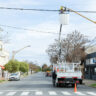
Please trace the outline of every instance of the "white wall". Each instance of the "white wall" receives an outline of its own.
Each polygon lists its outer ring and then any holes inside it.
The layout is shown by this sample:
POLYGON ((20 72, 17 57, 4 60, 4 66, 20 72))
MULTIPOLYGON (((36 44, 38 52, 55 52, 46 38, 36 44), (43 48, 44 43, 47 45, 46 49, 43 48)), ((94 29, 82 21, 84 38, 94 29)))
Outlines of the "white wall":
MULTIPOLYGON (((0 65, 3 66, 8 63, 9 59, 9 52, 7 52, 4 48, 4 43, 3 45, 2 41, 0 41, 0 65)), ((0 77, 2 77, 2 70, 0 66, 0 77)))

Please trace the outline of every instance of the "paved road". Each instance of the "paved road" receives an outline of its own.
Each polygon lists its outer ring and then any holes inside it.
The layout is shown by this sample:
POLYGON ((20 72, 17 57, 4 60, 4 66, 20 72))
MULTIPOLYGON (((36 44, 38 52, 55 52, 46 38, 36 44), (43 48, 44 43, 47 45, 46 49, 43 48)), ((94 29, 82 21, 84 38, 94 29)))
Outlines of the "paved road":
POLYGON ((78 88, 78 92, 76 93, 74 93, 73 88, 55 88, 52 86, 52 82, 50 77, 45 77, 44 73, 38 73, 34 74, 25 78, 24 78, 19 81, 11 81, 6 83, 0 84, 0 96, 96 96, 96 89, 94 88, 88 87, 83 85, 79 85, 78 88))

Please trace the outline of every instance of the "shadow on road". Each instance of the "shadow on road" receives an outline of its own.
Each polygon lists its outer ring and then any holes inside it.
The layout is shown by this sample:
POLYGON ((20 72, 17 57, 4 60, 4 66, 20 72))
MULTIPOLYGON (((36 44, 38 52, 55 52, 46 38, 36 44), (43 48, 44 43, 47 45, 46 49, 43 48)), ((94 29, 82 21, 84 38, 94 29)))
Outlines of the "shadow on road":
POLYGON ((22 84, 24 85, 15 85, 17 86, 13 85, 8 86, 11 88, 23 89, 21 88, 25 89, 23 88, 27 89, 30 88, 28 89, 32 88, 30 89, 39 88, 52 88, 53 87, 52 84, 29 84, 31 85, 27 84, 22 84))

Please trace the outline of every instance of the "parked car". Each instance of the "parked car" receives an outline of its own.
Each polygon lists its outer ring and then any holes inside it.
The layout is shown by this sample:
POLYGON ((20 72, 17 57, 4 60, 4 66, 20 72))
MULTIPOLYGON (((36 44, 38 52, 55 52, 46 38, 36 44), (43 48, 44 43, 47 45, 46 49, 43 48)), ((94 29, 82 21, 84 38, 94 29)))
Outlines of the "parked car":
POLYGON ((10 81, 15 80, 17 81, 20 80, 20 72, 15 72, 17 73, 11 73, 9 77, 9 79, 10 81))

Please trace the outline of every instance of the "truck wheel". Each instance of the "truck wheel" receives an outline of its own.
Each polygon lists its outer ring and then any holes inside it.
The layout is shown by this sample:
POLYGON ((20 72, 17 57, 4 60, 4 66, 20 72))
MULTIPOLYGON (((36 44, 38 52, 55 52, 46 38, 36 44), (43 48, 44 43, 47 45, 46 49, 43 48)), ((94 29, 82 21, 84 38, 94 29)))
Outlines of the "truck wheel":
POLYGON ((79 80, 80 84, 82 84, 82 80, 79 80))
MULTIPOLYGON (((75 84, 72 84, 72 87, 75 87, 75 84)), ((77 83, 76 86, 77 88, 77 83)))
POLYGON ((72 84, 72 87, 76 86, 74 85, 76 84, 72 84))

